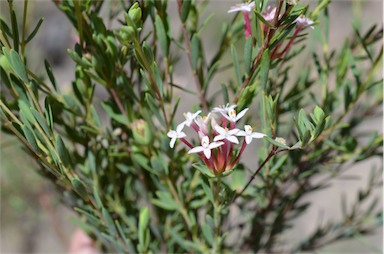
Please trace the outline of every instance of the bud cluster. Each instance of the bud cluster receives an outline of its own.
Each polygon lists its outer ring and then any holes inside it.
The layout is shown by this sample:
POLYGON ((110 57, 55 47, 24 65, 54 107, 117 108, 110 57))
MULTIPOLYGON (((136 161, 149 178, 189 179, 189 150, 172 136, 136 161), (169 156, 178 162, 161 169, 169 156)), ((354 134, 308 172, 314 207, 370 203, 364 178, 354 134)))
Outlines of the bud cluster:
POLYGON ((197 153, 206 165, 214 174, 218 175, 233 168, 239 160, 247 145, 251 143, 254 138, 263 138, 265 134, 254 132, 250 125, 244 125, 244 130, 237 129, 238 122, 245 114, 249 110, 247 108, 238 113, 235 111, 236 105, 228 105, 214 108, 207 116, 200 116, 201 110, 194 113, 189 112, 185 114, 185 121, 179 124, 175 130, 170 130, 167 135, 171 138, 170 147, 173 148, 177 139, 181 141, 190 148, 188 154, 197 153), (190 127, 197 133, 201 144, 200 146, 193 146, 187 139, 187 134, 183 131, 185 127, 190 127), (240 148, 235 148, 240 144, 239 137, 243 137, 243 141, 240 148))

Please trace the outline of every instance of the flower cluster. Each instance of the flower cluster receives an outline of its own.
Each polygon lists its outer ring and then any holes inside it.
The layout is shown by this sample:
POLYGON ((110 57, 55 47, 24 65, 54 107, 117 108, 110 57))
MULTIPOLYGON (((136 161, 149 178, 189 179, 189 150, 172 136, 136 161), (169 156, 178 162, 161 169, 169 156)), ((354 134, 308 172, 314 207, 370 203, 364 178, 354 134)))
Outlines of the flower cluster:
POLYGON ((211 171, 215 174, 220 174, 231 169, 236 165, 247 145, 251 143, 254 138, 263 138, 265 134, 254 132, 250 125, 245 125, 243 130, 237 128, 238 122, 246 113, 249 109, 247 108, 238 113, 235 111, 236 105, 228 105, 214 108, 207 116, 200 116, 201 110, 194 113, 186 113, 184 122, 180 123, 175 130, 170 130, 167 135, 171 138, 170 147, 173 148, 177 139, 178 139, 190 148, 189 153, 197 153, 211 171), (191 128, 198 134, 201 145, 197 146, 193 146, 187 139, 187 134, 183 131, 186 126, 191 128), (235 147, 240 144, 239 137, 243 137, 243 141, 241 145, 240 150, 235 147))

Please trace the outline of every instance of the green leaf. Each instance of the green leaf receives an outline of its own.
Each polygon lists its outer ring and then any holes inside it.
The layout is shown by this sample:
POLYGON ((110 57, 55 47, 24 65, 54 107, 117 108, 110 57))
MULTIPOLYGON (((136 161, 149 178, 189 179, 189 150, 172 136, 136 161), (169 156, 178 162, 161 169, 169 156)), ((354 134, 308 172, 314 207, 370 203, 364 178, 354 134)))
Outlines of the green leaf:
MULTIPOLYGON (((145 42, 147 41, 144 41, 142 47, 143 52, 146 59, 146 61, 147 63, 152 64, 154 61, 154 57, 151 47, 145 42)), ((144 66, 142 67, 147 67, 145 66, 144 66)))
POLYGON ((153 66, 153 70, 156 82, 157 87, 160 93, 160 96, 163 97, 163 81, 160 75, 160 72, 158 67, 156 63, 154 61, 153 66))
POLYGON ((23 100, 19 100, 18 103, 19 108, 20 110, 20 114, 23 114, 27 120, 31 123, 36 123, 36 120, 32 113, 30 108, 23 100))
POLYGON ((192 62, 192 66, 193 70, 196 70, 197 68, 198 61, 200 54, 200 41, 197 34, 195 34, 192 36, 191 43, 191 48, 192 62))
POLYGON ((201 227, 203 235, 209 244, 212 246, 214 245, 214 236, 212 228, 206 223, 203 223, 201 227))
POLYGON ((88 193, 86 188, 83 182, 76 178, 72 178, 71 181, 73 188, 75 191, 83 200, 88 201, 89 199, 88 193))
POLYGON ((282 156, 275 162, 270 170, 270 174, 274 174, 279 172, 276 172, 283 166, 285 162, 288 158, 288 156, 289 155, 285 154, 282 156))
POLYGON ((44 20, 44 17, 41 17, 36 26, 31 33, 27 38, 25 41, 25 43, 27 43, 31 41, 37 33, 40 27, 44 20))
POLYGON ((133 153, 132 156, 132 160, 151 173, 158 175, 158 172, 154 170, 150 167, 149 166, 149 159, 143 155, 139 153, 133 153))
POLYGON ((291 148, 290 147, 284 144, 279 142, 274 139, 271 138, 267 136, 264 136, 265 141, 266 140, 273 145, 281 148, 287 149, 291 148))
POLYGON ((8 53, 6 48, 4 46, 2 49, 3 53, 7 59, 10 66, 14 72, 23 82, 28 83, 28 78, 26 69, 24 64, 19 54, 13 49, 11 49, 9 53, 8 53))
POLYGON ((109 230, 111 235, 116 235, 117 233, 117 231, 113 220, 107 209, 103 208, 100 210, 102 211, 102 215, 104 219, 105 223, 109 230))
POLYGON ((273 25, 269 23, 269 22, 265 20, 262 14, 255 10, 254 11, 254 12, 257 18, 264 24, 268 27, 271 28, 273 28, 273 25))
POLYGON ((204 175, 210 178, 214 178, 216 177, 210 169, 205 165, 197 163, 195 163, 191 165, 198 170, 204 175))
POLYGON ((231 47, 232 63, 235 71, 237 84, 239 87, 242 83, 242 75, 240 70, 240 66, 236 49, 233 44, 231 44, 231 47))
POLYGON ((156 197, 157 195, 158 199, 152 199, 151 202, 152 203, 157 206, 163 208, 163 209, 172 211, 173 210, 177 210, 178 208, 178 204, 174 200, 169 192, 165 191, 156 191, 156 197))
POLYGON ((169 54, 169 42, 165 28, 162 20, 159 15, 156 15, 155 22, 155 26, 160 46, 163 52, 165 57, 167 57, 169 54))
POLYGON ((43 130, 44 132, 47 136, 47 137, 51 137, 51 132, 46 123, 45 117, 44 119, 37 110, 33 108, 31 108, 31 111, 33 115, 43 130))
POLYGON ((66 148, 62 139, 59 135, 56 135, 55 141, 56 139, 55 146, 55 147, 57 151, 60 158, 60 159, 64 165, 64 166, 68 167, 70 164, 69 154, 67 148, 66 148))
POLYGON ((91 171, 91 172, 95 174, 96 172, 96 160, 94 155, 92 151, 90 150, 88 151, 87 160, 88 166, 91 171))
POLYGON ((188 17, 189 11, 190 13, 191 5, 192 1, 190 0, 186 0, 182 1, 181 13, 181 17, 182 23, 185 23, 188 17))
POLYGON ((110 105, 105 102, 104 101, 101 105, 109 117, 118 122, 124 125, 129 125, 127 118, 122 115, 123 114, 115 113, 113 109, 110 105))
POLYGON ((167 163, 162 156, 158 157, 159 156, 152 156, 150 160, 152 168, 156 171, 160 173, 160 174, 164 174, 168 175, 168 165, 167 163))
POLYGON ((101 199, 100 196, 99 187, 98 189, 98 184, 94 183, 96 184, 93 184, 93 195, 97 205, 99 209, 103 208, 103 204, 101 199))
POLYGON ((59 89, 56 82, 54 75, 52 71, 52 69, 48 61, 46 60, 45 59, 44 63, 47 74, 49 79, 53 86, 55 90, 55 91, 59 91, 59 89))
POLYGON ((54 128, 53 117, 52 109, 50 104, 49 99, 50 98, 46 97, 45 102, 45 111, 44 113, 50 129, 53 129, 54 128))
POLYGON ((270 53, 268 49, 266 49, 262 55, 260 65, 260 84, 262 88, 266 89, 268 80, 268 77, 270 65, 270 53))
POLYGON ((138 236, 139 244, 143 247, 148 247, 146 243, 147 242, 149 241, 148 236, 149 238, 149 232, 148 228, 149 220, 149 211, 148 207, 143 207, 140 212, 138 229, 139 233, 139 238, 138 236))
POLYGON ((210 187, 209 186, 208 180, 205 178, 201 178, 200 181, 200 183, 203 188, 203 190, 205 194, 208 198, 212 205, 214 204, 214 199, 212 191, 210 187))
POLYGON ((33 130, 31 130, 28 126, 24 125, 23 124, 22 128, 24 135, 29 143, 33 148, 35 153, 38 154, 40 150, 38 147, 36 140, 33 134, 33 130))
POLYGON ((196 251, 200 253, 201 251, 201 250, 198 244, 194 242, 188 240, 184 237, 182 236, 181 232, 176 231, 175 228, 176 227, 166 227, 167 232, 171 235, 171 238, 177 242, 185 251, 189 253, 192 252, 191 249, 196 251))
POLYGON ((245 73, 249 74, 248 73, 250 69, 252 60, 252 38, 250 35, 250 37, 246 39, 244 50, 244 67, 245 73))
POLYGON ((165 126, 165 122, 161 114, 160 115, 160 110, 159 106, 157 106, 152 96, 148 93, 146 93, 145 96, 145 100, 147 103, 152 112, 156 117, 162 125, 163 126, 165 126))

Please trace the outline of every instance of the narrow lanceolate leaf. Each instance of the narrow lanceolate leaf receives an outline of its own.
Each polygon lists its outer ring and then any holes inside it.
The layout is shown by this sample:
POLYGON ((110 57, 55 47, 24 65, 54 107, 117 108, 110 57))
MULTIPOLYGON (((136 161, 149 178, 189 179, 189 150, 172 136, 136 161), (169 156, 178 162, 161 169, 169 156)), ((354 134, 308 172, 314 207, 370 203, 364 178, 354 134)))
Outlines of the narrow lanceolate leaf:
POLYGON ((263 54, 261 60, 260 67, 261 65, 260 72, 260 80, 261 88, 262 86, 265 90, 268 81, 268 77, 270 65, 270 53, 268 49, 266 49, 263 54))
POLYGON ((75 191, 79 196, 83 198, 83 200, 88 201, 89 199, 88 193, 86 188, 83 182, 76 178, 73 178, 71 181, 73 187, 75 191))
POLYGON ((244 69, 247 76, 250 69, 252 58, 252 37, 250 37, 246 39, 246 41, 244 49, 244 69))
POLYGON ((37 154, 39 151, 39 149, 35 138, 33 134, 33 132, 27 125, 23 125, 22 128, 25 137, 29 143, 33 148, 35 153, 37 154))
POLYGON ((143 207, 140 213, 139 220, 139 224, 138 228, 139 234, 139 245, 143 248, 147 247, 147 244, 146 244, 149 240, 149 232, 148 228, 149 220, 149 211, 148 207, 143 207))
POLYGON ((46 122, 45 118, 42 117, 38 111, 33 108, 31 108, 31 111, 34 117, 37 121, 43 130, 46 136, 49 137, 51 136, 51 132, 46 123, 46 122))
POLYGON ((55 139, 56 139, 55 146, 56 149, 59 155, 60 159, 64 165, 64 166, 68 167, 70 163, 69 154, 67 148, 66 148, 62 139, 58 134, 55 139))
POLYGON ((40 27, 44 20, 44 16, 42 19, 41 17, 36 26, 31 33, 27 38, 25 41, 25 43, 27 43, 31 41, 37 33, 40 27))
POLYGON ((19 54, 13 49, 11 49, 8 53, 7 50, 4 46, 2 50, 4 52, 3 53, 7 59, 12 69, 17 76, 26 83, 28 82, 28 78, 26 69, 24 64, 19 54))
POLYGON ((231 50, 232 60, 235 71, 236 77, 236 81, 238 85, 241 85, 242 81, 242 75, 240 70, 240 66, 236 49, 232 43, 231 48, 231 50))
POLYGON ((55 78, 52 72, 52 68, 51 67, 47 60, 45 60, 44 63, 47 74, 49 79, 53 86, 56 92, 57 90, 58 92, 58 86, 57 86, 55 78))
POLYGON ((165 56, 167 57, 169 53, 169 42, 165 28, 165 27, 162 20, 159 15, 156 15, 155 21, 155 25, 158 39, 159 39, 159 43, 162 50, 165 56))
POLYGON ((186 0, 182 1, 181 18, 181 19, 184 24, 186 20, 187 20, 191 5, 192 1, 190 0, 186 0))
POLYGON ((105 223, 109 230, 112 235, 116 235, 117 233, 117 231, 113 220, 111 216, 108 211, 104 208, 100 209, 102 210, 102 215, 104 219, 105 223))
POLYGON ((195 71, 197 68, 198 61, 200 54, 200 42, 198 37, 197 34, 194 34, 191 41, 191 46, 192 62, 192 66, 195 71))
POLYGON ((150 201, 153 203, 153 204, 166 210, 170 210, 170 211, 179 209, 178 208, 178 205, 173 199, 170 193, 165 191, 157 191, 156 194, 158 198, 159 199, 154 199, 150 201))
POLYGON ((154 61, 153 66, 153 70, 154 74, 157 87, 159 91, 161 97, 163 97, 163 81, 160 75, 160 72, 158 67, 156 63, 154 61))

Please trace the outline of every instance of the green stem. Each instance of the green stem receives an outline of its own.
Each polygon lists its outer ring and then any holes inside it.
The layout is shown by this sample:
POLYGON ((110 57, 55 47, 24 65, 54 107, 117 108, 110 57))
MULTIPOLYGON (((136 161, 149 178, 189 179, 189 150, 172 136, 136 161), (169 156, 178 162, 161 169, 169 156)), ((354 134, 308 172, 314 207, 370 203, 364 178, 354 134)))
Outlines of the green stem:
POLYGON ((212 253, 220 253, 221 251, 221 241, 222 243, 221 234, 221 207, 219 197, 220 192, 221 188, 221 178, 222 177, 218 176, 217 181, 217 185, 215 188, 211 183, 212 192, 213 190, 214 202, 213 206, 214 210, 214 228, 215 226, 214 233, 215 237, 214 242, 212 253))

